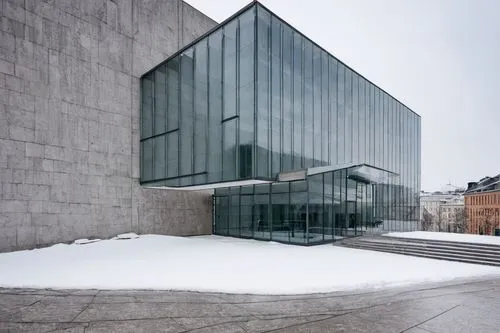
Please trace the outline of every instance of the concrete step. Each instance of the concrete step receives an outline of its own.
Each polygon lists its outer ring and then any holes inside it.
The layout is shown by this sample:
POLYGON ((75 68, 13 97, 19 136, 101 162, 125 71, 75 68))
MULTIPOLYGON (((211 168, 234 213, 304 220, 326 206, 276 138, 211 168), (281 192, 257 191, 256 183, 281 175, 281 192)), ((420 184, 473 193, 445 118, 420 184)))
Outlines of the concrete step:
POLYGON ((345 247, 366 250, 370 250, 374 251, 390 253, 395 254, 413 256, 439 260, 443 260, 459 262, 473 264, 487 265, 491 266, 500 267, 500 264, 496 263, 487 262, 478 260, 472 260, 460 258, 450 258, 437 255, 433 254, 421 253, 407 253, 409 252, 404 253, 396 250, 384 249, 376 249, 366 248, 351 246, 347 246, 345 247))
POLYGON ((358 242, 351 244, 354 247, 361 247, 375 249, 389 249, 401 252, 402 253, 408 253, 412 252, 433 254, 437 255, 444 256, 451 258, 458 258, 474 260, 478 260, 486 262, 499 263, 500 265, 500 256, 489 256, 477 255, 473 253, 467 252, 461 252, 457 251, 453 252, 445 251, 441 251, 434 249, 429 249, 422 247, 412 247, 397 245, 392 245, 380 244, 369 242, 358 242))
POLYGON ((395 239, 391 237, 383 237, 378 236, 374 237, 359 237, 342 240, 341 243, 365 241, 381 243, 396 244, 404 244, 410 246, 421 246, 431 248, 441 249, 445 249, 465 251, 472 253, 485 254, 500 255, 500 247, 493 245, 485 245, 481 244, 475 245, 469 243, 465 244, 454 242, 428 241, 426 240, 422 241, 413 239, 409 239, 399 238, 395 239))
POLYGON ((482 250, 476 249, 472 250, 468 249, 464 249, 459 246, 445 246, 429 244, 423 244, 395 242, 387 242, 375 240, 364 239, 360 239, 353 242, 355 244, 379 245, 384 246, 391 246, 402 247, 412 249, 424 249, 428 250, 442 253, 459 254, 463 254, 476 256, 486 258, 496 259, 500 260, 500 250, 482 250))
POLYGON ((480 257, 474 257, 463 255, 457 255, 443 254, 438 252, 425 250, 403 249, 393 247, 389 246, 381 246, 365 244, 346 243, 341 246, 351 248, 369 250, 397 254, 406 255, 429 258, 443 260, 454 261, 466 263, 487 265, 500 267, 500 260, 496 261, 497 260, 484 259, 480 257))
POLYGON ((496 250, 500 251, 500 245, 490 244, 471 243, 465 242, 457 242, 437 240, 433 240, 410 238, 393 237, 383 236, 375 236, 370 238, 374 239, 387 240, 392 240, 401 241, 406 243, 410 242, 411 243, 432 244, 435 245, 458 246, 462 248, 479 249, 485 249, 496 250))

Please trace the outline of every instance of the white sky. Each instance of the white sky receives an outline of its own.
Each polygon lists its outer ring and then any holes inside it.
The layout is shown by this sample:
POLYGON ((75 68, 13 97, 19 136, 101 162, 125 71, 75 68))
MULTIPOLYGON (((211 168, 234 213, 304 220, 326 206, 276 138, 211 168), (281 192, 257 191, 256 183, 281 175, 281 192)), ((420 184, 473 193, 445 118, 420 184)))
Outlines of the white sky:
MULTIPOLYGON (((500 0, 330 0, 262 0, 261 2, 296 28, 360 73, 404 103, 422 117, 422 189, 429 190, 441 189, 446 183, 464 187, 467 181, 474 181, 487 175, 493 176, 500 172, 500 0)), ((250 2, 242 0, 186 0, 192 5, 219 23, 250 2)))

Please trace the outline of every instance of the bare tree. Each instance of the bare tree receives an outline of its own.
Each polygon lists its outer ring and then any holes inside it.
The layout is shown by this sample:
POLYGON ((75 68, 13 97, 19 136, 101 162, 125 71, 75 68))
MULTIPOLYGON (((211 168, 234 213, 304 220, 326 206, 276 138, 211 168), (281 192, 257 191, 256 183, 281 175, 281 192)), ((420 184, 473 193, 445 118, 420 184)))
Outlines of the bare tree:
POLYGON ((428 212, 428 210, 424 208, 423 213, 422 221, 421 222, 423 231, 430 231, 433 224, 433 216, 432 214, 428 212))
POLYGON ((465 209, 466 208, 457 208, 454 213, 455 225, 456 232, 461 233, 465 233, 467 229, 467 213, 465 209))
POLYGON ((480 233, 481 234, 485 234, 490 235, 492 234, 492 230, 495 224, 495 217, 497 209, 489 208, 484 208, 480 213, 481 218, 480 233))
POLYGON ((442 211, 442 207, 440 203, 438 210, 438 216, 436 222, 436 224, 438 228, 438 232, 441 232, 442 224, 443 224, 442 211))

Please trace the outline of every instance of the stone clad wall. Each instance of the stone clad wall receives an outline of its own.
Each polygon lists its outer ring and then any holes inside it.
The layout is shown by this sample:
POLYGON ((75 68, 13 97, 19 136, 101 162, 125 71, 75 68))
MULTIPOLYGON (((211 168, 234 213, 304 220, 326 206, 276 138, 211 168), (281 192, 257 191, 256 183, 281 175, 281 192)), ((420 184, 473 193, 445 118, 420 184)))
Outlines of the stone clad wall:
POLYGON ((206 193, 149 189, 139 186, 139 76, 209 29, 217 23, 180 0, 0 0, 0 251, 23 249, 86 237, 108 237, 121 232, 157 233, 176 235, 211 234, 211 197, 206 193))

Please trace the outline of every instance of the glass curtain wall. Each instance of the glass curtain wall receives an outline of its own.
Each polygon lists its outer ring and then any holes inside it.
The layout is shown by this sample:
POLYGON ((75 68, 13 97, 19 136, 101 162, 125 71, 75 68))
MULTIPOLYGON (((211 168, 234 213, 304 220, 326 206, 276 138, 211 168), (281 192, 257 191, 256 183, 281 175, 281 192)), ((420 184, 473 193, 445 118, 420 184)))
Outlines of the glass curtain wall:
MULTIPOLYGON (((214 234, 274 241, 294 244, 309 245, 331 242, 337 239, 371 233, 379 233, 384 227, 384 221, 375 213, 379 208, 373 194, 379 185, 355 176, 356 166, 312 175, 301 180, 216 189, 214 194, 216 216, 214 234)), ((412 230, 408 224, 401 224, 402 230, 412 230)))
POLYGON ((183 50, 141 78, 141 183, 151 186, 186 186, 244 179, 252 179, 255 175, 255 97, 256 81, 255 77, 256 43, 255 33, 256 7, 252 6, 245 11, 194 44, 183 50))
MULTIPOLYGON (((275 180, 278 173, 314 167, 365 163, 400 175, 390 183, 358 189, 376 203, 372 214, 382 222, 381 230, 412 230, 417 228, 420 184, 420 117, 384 91, 360 75, 258 3, 253 3, 206 35, 177 53, 141 78, 141 184, 148 186, 189 186, 248 179, 275 180)), ((275 216, 285 216, 290 220, 290 211, 274 212, 275 216)), ((268 191, 269 195, 279 197, 279 186, 268 191)), ((266 216, 269 228, 280 228, 266 216)), ((325 219, 317 215, 318 224, 325 219)), ((335 185, 336 178, 332 175, 331 183, 335 185)), ((265 209, 256 204, 253 209, 265 209)), ((245 197, 244 202, 249 203, 250 197, 245 197)))

